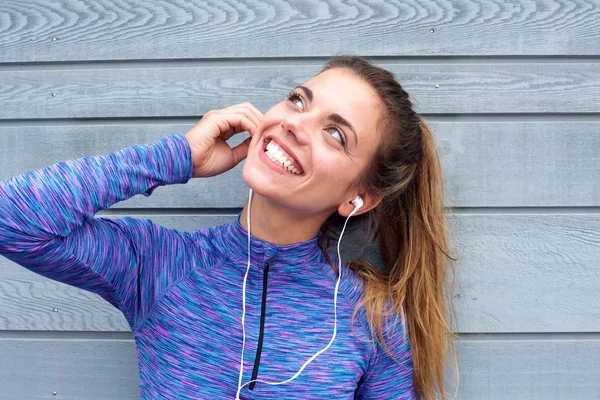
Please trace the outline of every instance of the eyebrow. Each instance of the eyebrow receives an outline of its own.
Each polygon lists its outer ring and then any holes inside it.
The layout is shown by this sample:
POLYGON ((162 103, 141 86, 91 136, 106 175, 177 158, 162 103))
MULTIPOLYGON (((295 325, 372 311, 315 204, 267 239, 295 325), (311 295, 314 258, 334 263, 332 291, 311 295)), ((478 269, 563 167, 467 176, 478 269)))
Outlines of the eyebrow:
MULTIPOLYGON (((328 116, 328 119, 338 124, 344 125, 348 127, 353 133, 356 144, 358 145, 358 140, 356 130, 350 122, 340 115, 336 113, 333 113, 328 116)), ((305 86, 300 85, 295 88, 302 89, 309 101, 313 102, 312 101, 314 97, 313 91, 305 86)))

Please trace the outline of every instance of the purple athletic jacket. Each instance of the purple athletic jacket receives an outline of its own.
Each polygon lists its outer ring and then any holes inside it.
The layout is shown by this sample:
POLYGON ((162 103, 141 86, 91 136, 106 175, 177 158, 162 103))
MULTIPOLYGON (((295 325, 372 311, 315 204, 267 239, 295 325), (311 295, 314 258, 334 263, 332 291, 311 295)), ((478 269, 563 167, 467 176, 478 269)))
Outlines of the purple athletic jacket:
MULTIPOLYGON (((192 175, 191 149, 183 134, 177 133, 150 144, 132 146, 113 153, 70 160, 22 174, 0 182, 0 255, 40 275, 98 294, 124 314, 135 339, 139 360, 141 399, 234 399, 237 391, 242 343, 242 284, 247 265, 247 233, 236 218, 234 222, 189 233, 164 227, 151 221, 128 217, 116 219, 94 217, 95 213, 138 194, 149 197, 157 186, 187 183, 192 175)), ((280 246, 251 237, 251 264, 246 287, 246 339, 243 383, 255 378, 277 383, 293 376, 307 359, 327 345, 331 337, 334 323, 333 295, 337 276, 328 263, 315 238, 304 242, 280 246)), ((412 358, 408 340, 403 340, 402 323, 396 325, 387 342, 395 360, 373 342, 363 307, 352 322, 351 315, 362 293, 363 281, 345 267, 338 295, 338 329, 336 338, 330 348, 310 363, 299 377, 286 384, 268 385, 260 382, 242 388, 240 399, 414 399, 412 358)))

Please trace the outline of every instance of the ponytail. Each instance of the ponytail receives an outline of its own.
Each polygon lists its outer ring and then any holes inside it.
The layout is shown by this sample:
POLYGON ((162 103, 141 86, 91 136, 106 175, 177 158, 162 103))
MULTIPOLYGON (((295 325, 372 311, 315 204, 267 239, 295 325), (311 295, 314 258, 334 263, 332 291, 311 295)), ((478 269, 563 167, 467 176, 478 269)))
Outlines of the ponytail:
MULTIPOLYGON (((352 260, 346 264, 365 280, 364 297, 353 312, 364 306, 371 331, 376 341, 393 357, 386 345, 383 333, 384 317, 394 314, 402 316, 403 327, 408 328, 413 363, 415 392, 424 400, 448 400, 448 394, 444 388, 444 373, 448 351, 453 361, 454 371, 458 380, 458 372, 452 328, 455 313, 452 297, 455 276, 454 261, 450 254, 446 222, 442 173, 434 139, 429 127, 413 110, 409 97, 390 72, 375 66, 359 56, 334 56, 324 69, 339 67, 350 69, 376 89, 387 109, 383 138, 371 165, 362 175, 361 184, 370 192, 383 198, 378 206, 361 216, 367 217, 369 222, 369 240, 378 240, 382 266, 376 269, 365 259, 352 260), (446 305, 449 306, 450 315, 446 316, 446 305)), ((327 239, 325 234, 321 246, 326 249, 327 239)), ((329 222, 325 226, 324 232, 328 232, 329 222)))

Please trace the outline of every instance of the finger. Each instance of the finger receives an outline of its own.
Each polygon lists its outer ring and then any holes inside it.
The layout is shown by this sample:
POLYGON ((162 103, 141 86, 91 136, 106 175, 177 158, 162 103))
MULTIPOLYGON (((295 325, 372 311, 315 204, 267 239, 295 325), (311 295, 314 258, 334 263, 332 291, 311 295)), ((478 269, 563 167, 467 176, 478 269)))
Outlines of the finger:
POLYGON ((252 138, 250 137, 246 139, 243 142, 232 148, 233 163, 234 167, 236 165, 244 159, 246 158, 248 153, 250 142, 252 138))
POLYGON ((232 129, 235 134, 240 132, 247 131, 252 135, 253 135, 257 127, 255 123, 249 118, 245 114, 237 113, 233 113, 229 114, 219 114, 215 121, 218 127, 221 135, 228 132, 232 129))
POLYGON ((234 126, 235 127, 231 128, 229 132, 227 132, 227 136, 226 140, 227 140, 237 133, 248 132, 251 137, 258 128, 255 123, 244 115, 240 118, 242 122, 246 120, 252 125, 252 129, 248 129, 247 125, 242 125, 242 124, 234 126))
POLYGON ((222 138, 224 140, 229 140, 233 135, 237 133, 235 129, 233 128, 231 128, 226 131, 221 133, 220 138, 222 138))
POLYGON ((262 120, 263 116, 263 115, 252 103, 248 102, 244 102, 243 105, 249 109, 252 114, 256 116, 259 121, 262 120))
POLYGON ((251 110, 258 118, 261 121, 264 116, 264 114, 253 105, 251 104, 249 104, 249 106, 251 110))
POLYGON ((250 134, 251 136, 255 134, 258 130, 261 121, 254 115, 248 110, 246 109, 244 113, 243 114, 253 125, 252 129, 246 129, 250 134))
POLYGON ((257 115, 257 113, 252 110, 249 106, 243 105, 236 105, 234 106, 228 107, 224 109, 219 110, 218 113, 222 114, 239 113, 243 114, 254 122, 257 126, 261 123, 262 116, 257 115))
POLYGON ((232 136, 238 133, 245 132, 246 130, 240 127, 235 127, 237 128, 231 128, 227 131, 222 133, 220 137, 225 140, 229 140, 232 136))
POLYGON ((255 107, 252 103, 248 102, 243 102, 245 103, 240 103, 226 108, 222 110, 233 110, 244 109, 249 110, 251 114, 255 116, 257 120, 257 123, 261 121, 264 116, 262 112, 255 107))

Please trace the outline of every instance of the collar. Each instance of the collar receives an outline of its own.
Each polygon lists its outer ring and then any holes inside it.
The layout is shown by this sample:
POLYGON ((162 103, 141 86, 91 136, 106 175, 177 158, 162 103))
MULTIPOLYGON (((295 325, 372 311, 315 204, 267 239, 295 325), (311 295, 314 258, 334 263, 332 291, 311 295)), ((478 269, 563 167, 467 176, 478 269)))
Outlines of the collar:
MULTIPOLYGON (((317 262, 323 255, 318 243, 318 234, 310 240, 284 245, 277 245, 260 239, 251 234, 250 237, 250 248, 252 261, 261 262, 271 259, 279 265, 286 266, 302 267, 308 264, 317 262)), ((231 256, 247 260, 248 238, 248 232, 243 227, 240 222, 242 212, 240 211, 234 221, 225 225, 223 238, 226 242, 231 256)))

